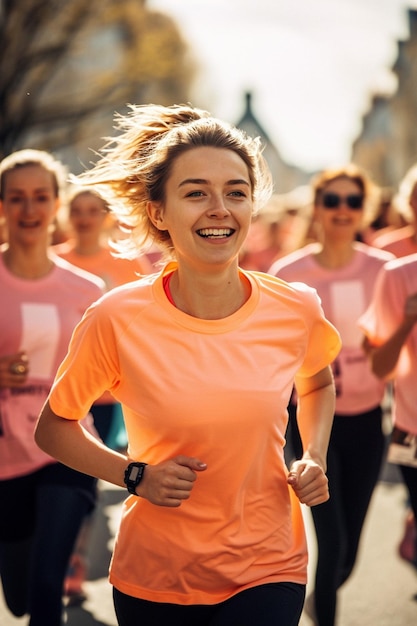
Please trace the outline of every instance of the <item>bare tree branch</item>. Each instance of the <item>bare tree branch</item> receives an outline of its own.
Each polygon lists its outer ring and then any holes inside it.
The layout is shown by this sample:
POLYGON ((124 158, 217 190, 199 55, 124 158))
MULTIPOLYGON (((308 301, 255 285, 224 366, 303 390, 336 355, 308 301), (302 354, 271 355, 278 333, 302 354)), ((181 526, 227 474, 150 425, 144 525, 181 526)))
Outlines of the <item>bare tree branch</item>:
POLYGON ((3 0, 0 5, 0 158, 13 150, 25 145, 34 132, 49 146, 59 136, 59 143, 76 135, 76 127, 83 127, 88 119, 124 107, 127 102, 135 101, 150 88, 168 99, 177 91, 182 101, 186 95, 191 76, 186 47, 176 27, 168 17, 147 10, 145 0, 3 0))

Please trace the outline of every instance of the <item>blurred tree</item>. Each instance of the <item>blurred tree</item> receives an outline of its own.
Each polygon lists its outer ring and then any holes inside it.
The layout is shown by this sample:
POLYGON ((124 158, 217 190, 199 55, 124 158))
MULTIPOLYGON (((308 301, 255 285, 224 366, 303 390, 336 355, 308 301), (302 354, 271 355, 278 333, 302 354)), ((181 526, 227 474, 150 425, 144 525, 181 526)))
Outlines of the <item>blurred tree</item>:
POLYGON ((187 47, 173 21, 165 15, 148 10, 145 0, 0 0, 0 158, 17 149, 27 146, 56 151, 64 149, 92 135, 92 128, 101 128, 106 135, 111 127, 114 110, 122 112, 127 103, 154 101, 163 104, 186 101, 194 69, 187 47))

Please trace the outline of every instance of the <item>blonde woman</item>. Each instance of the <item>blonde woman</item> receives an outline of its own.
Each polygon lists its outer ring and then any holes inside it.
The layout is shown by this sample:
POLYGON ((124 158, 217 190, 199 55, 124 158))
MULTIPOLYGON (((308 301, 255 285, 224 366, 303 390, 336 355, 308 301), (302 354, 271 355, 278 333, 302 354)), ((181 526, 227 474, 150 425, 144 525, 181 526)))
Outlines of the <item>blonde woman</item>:
MULTIPOLYGON (((368 176, 353 163, 342 167, 330 168, 319 173, 312 181, 314 204, 314 220, 319 240, 277 261, 269 271, 274 275, 288 281, 303 281, 318 291, 326 315, 339 331, 342 339, 342 349, 332 365, 336 388, 336 408, 328 454, 328 474, 331 499, 327 502, 312 508, 318 546, 314 596, 308 601, 307 606, 319 626, 333 626, 336 622, 338 589, 349 577, 355 564, 362 529, 372 494, 380 472, 384 447, 381 404, 384 393, 384 384, 372 372, 362 346, 362 336, 358 326, 358 320, 370 301, 373 286, 380 269, 393 256, 357 241, 357 235, 372 218, 372 203, 374 188, 368 176)), ((296 456, 302 455, 302 447, 297 439, 296 407, 294 401, 290 407, 292 417, 291 426, 296 456)))
POLYGON ((307 554, 299 501, 312 505, 327 500, 326 453, 334 406, 334 388, 329 365, 340 348, 339 335, 324 317, 316 294, 307 287, 291 287, 269 276, 239 270, 238 258, 255 209, 269 197, 271 184, 257 141, 202 111, 188 106, 162 107, 151 105, 133 108, 120 122, 121 132, 96 168, 83 179, 99 186, 122 221, 132 226, 131 252, 136 252, 150 240, 162 245, 171 260, 160 273, 114 290, 89 311, 77 330, 38 424, 36 439, 41 447, 70 466, 127 488, 129 496, 125 502, 110 573, 119 626, 166 624, 177 625, 297 625, 305 593, 307 554), (84 408, 107 388, 122 403, 129 443, 126 456, 110 450, 85 434, 78 422, 84 408), (288 472, 283 455, 288 400, 295 378, 300 398, 300 421, 306 453, 288 472))
POLYGON ((49 247, 52 226, 56 216, 64 183, 64 170, 61 163, 48 153, 36 150, 22 150, 7 156, 0 164, 0 211, 7 229, 7 243, 3 245, 0 255, 0 291, 3 297, 0 312, 0 482, 0 574, 7 606, 15 616, 30 615, 29 626, 60 626, 62 622, 62 592, 65 575, 76 537, 85 517, 94 507, 96 487, 94 479, 69 468, 39 449, 34 440, 36 418, 48 394, 59 364, 65 355, 72 331, 81 318, 86 308, 102 295, 105 286, 100 279, 90 276, 50 254, 49 247))

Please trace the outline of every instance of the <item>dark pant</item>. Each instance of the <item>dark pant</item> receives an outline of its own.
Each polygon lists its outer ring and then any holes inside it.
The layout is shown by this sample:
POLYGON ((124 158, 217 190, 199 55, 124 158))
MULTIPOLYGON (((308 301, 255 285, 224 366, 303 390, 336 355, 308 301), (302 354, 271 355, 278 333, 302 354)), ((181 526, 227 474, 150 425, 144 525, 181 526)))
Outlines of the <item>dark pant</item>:
MULTIPOLYGON (((409 502, 414 515, 415 523, 417 523, 417 468, 409 466, 403 466, 399 466, 399 467, 406 487, 408 491, 409 497, 409 502)), ((417 556, 417 535, 416 537, 415 553, 417 556)))
POLYGON ((0 482, 0 495, 2 503, 2 510, 0 524, 0 574, 7 606, 14 615, 21 616, 28 613, 30 617, 29 626, 60 626, 62 622, 62 595, 63 585, 70 557, 80 528, 85 517, 92 509, 93 489, 87 490, 71 485, 66 485, 59 482, 68 474, 70 483, 73 478, 68 468, 50 466, 23 478, 0 482))
POLYGON ((110 433, 114 417, 114 403, 108 404, 97 404, 93 405, 90 409, 90 413, 93 415, 94 425, 99 435, 103 442, 107 445, 107 441, 110 433))
MULTIPOLYGON (((385 448, 385 441, 382 431, 382 410, 378 407, 373 410, 360 415, 335 415, 328 452, 327 467, 327 474, 329 481, 330 499, 323 504, 311 508, 316 533, 318 553, 315 582, 315 606, 318 626, 334 626, 335 620, 337 590, 350 576, 356 560, 361 533, 372 495, 379 477, 385 448)), ((300 456, 300 442, 294 415, 292 413, 291 426, 291 438, 294 434, 292 449, 296 450, 296 457, 300 456)))
POLYGON ((214 605, 182 605, 158 603, 151 602, 131 597, 113 588, 114 603, 119 626, 153 626, 157 625, 186 626, 297 626, 301 615, 305 593, 305 586, 293 583, 272 583, 251 588, 240 592, 222 603, 214 605))

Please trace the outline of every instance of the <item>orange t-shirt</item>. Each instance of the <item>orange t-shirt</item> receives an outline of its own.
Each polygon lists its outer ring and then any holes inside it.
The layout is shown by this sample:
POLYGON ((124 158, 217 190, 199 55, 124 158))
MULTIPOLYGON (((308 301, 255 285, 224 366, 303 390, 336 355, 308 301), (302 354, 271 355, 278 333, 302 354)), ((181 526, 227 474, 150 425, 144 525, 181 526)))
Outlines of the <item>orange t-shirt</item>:
MULTIPOLYGON (((101 278, 105 282, 106 291, 131 281, 136 281, 142 275, 149 274, 154 271, 150 262, 145 256, 141 256, 136 259, 127 259, 114 256, 110 249, 102 247, 97 253, 90 255, 84 255, 80 254, 75 251, 73 241, 69 241, 52 247, 52 252, 73 265, 101 278)), ((114 403, 114 399, 110 393, 106 392, 94 403, 100 405, 114 403)))
POLYGON ((76 252, 73 247, 71 242, 67 242, 51 247, 53 252, 70 263, 100 277, 105 283, 108 290, 126 283, 137 280, 140 275, 148 274, 154 271, 151 264, 146 257, 142 256, 132 260, 114 256, 109 248, 102 248, 96 253, 92 255, 82 255, 76 252))
POLYGON ((207 469, 198 476, 189 499, 178 508, 159 507, 142 498, 130 496, 125 501, 110 570, 110 582, 123 593, 152 601, 185 604, 216 604, 246 588, 269 582, 306 582, 307 553, 302 517, 298 501, 288 486, 283 449, 288 416, 287 409, 295 375, 310 376, 332 362, 340 347, 339 334, 325 318, 315 291, 305 285, 290 285, 272 276, 253 272, 244 272, 252 287, 249 300, 230 317, 216 320, 197 319, 173 307, 163 289, 163 275, 176 269, 172 263, 161 273, 113 290, 88 310, 74 334, 68 354, 60 368, 50 396, 51 408, 62 417, 79 420, 94 398, 107 388, 122 403, 129 443, 129 456, 153 465, 180 454, 197 457, 207 463, 207 469))

